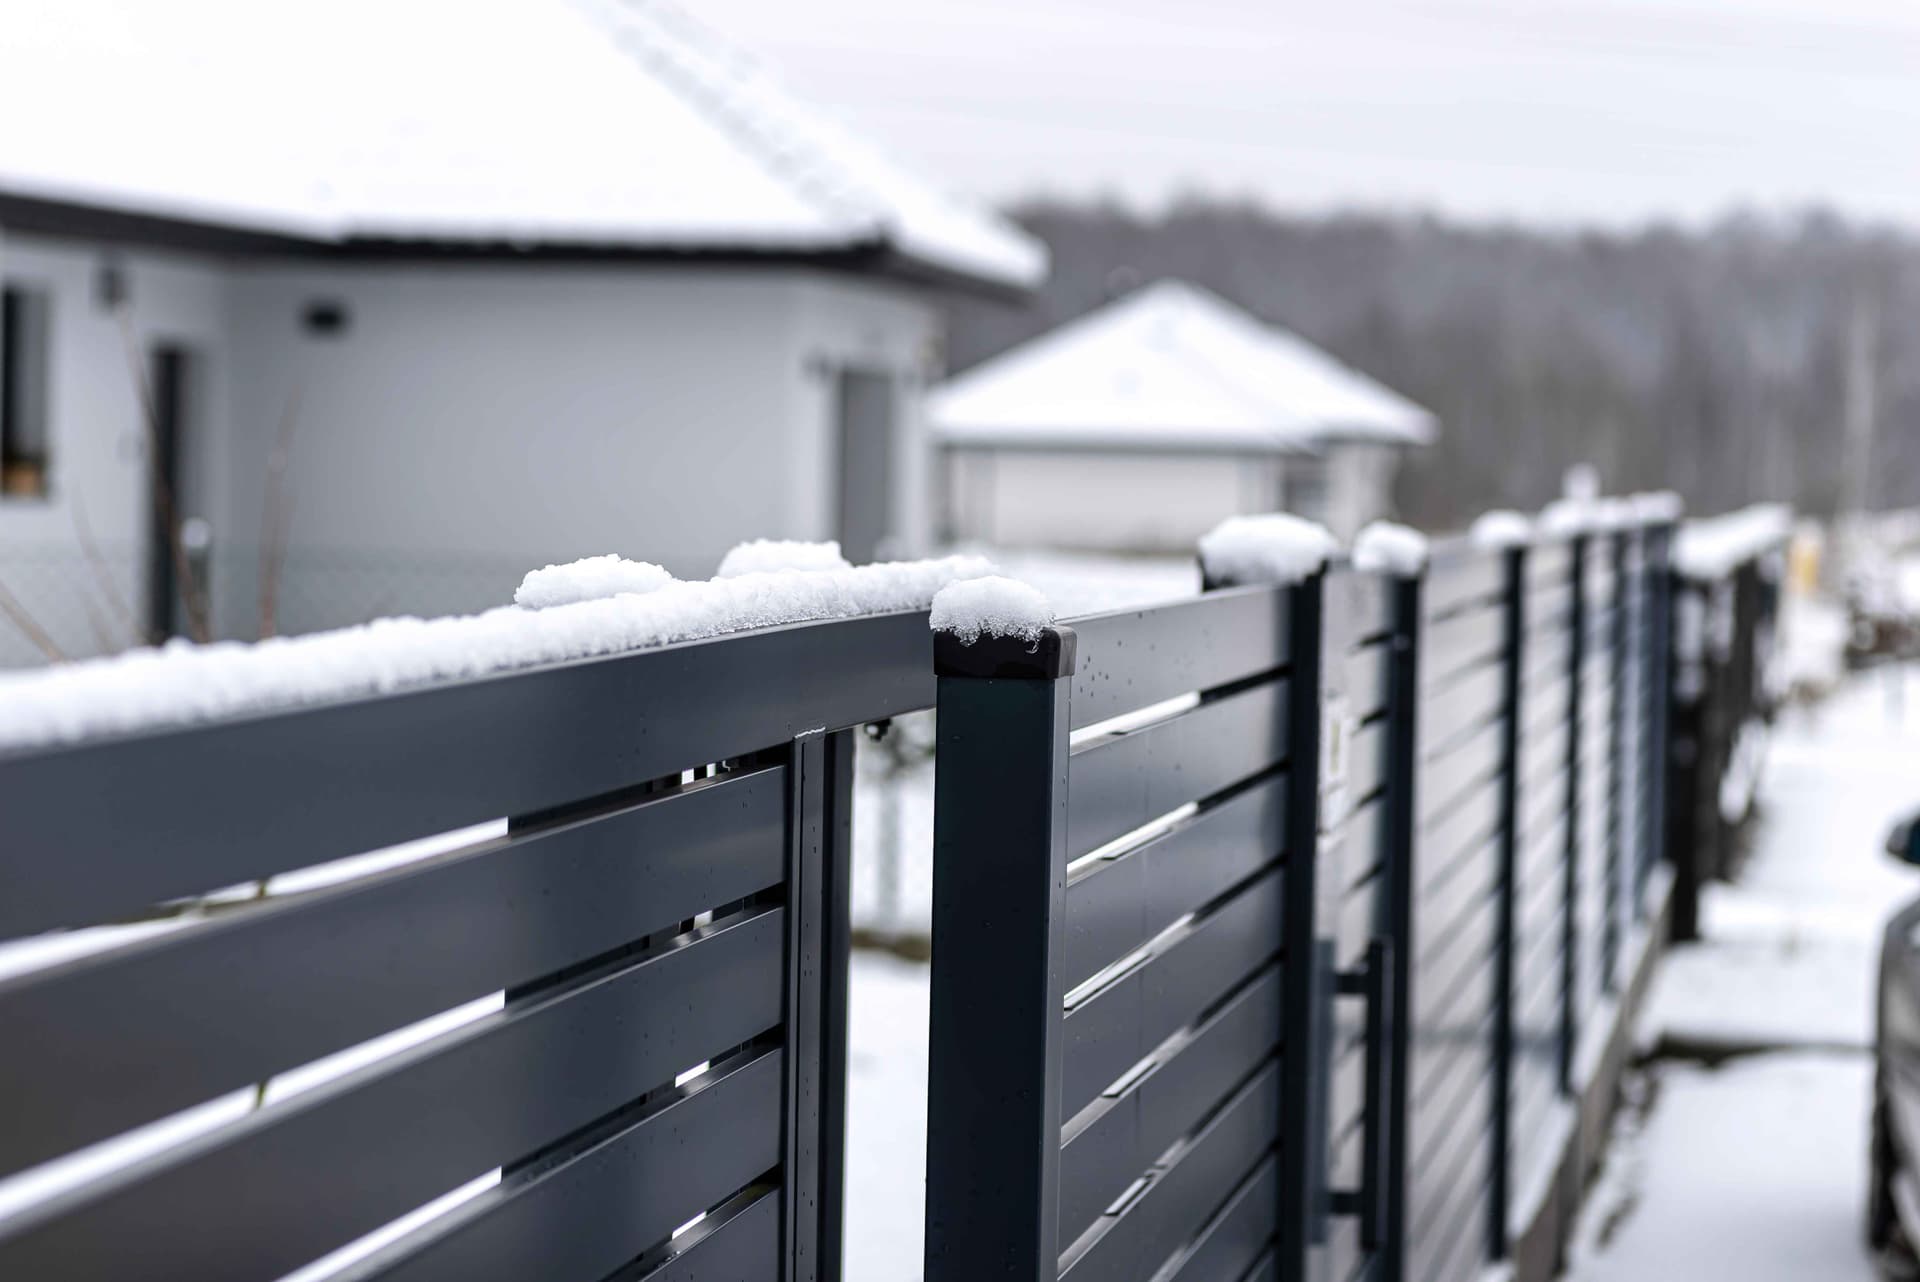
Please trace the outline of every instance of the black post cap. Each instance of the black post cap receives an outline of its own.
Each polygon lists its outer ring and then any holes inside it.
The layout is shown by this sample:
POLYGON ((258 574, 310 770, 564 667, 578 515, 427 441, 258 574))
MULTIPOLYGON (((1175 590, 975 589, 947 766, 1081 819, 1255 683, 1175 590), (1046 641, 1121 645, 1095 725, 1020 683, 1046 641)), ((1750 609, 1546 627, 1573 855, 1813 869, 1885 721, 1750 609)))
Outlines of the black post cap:
POLYGON ((956 677, 1051 680, 1072 676, 1076 670, 1077 638, 1071 627, 1058 626, 1044 629, 1033 642, 1017 636, 980 636, 969 645, 947 630, 935 632, 934 661, 937 677, 956 677))

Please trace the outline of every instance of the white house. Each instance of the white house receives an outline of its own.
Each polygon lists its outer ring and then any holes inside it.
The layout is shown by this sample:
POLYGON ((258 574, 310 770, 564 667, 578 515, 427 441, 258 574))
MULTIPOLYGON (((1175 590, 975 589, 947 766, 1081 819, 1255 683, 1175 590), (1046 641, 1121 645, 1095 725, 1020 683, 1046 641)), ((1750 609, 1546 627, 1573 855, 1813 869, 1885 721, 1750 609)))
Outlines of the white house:
POLYGON ((1167 279, 1150 285, 968 370, 935 391, 929 402, 930 422, 944 450, 945 531, 953 537, 997 544, 1124 550, 1191 551, 1198 536, 1228 514, 1285 509, 1323 522, 1344 538, 1391 510, 1391 484, 1403 450, 1432 440, 1437 427, 1432 414, 1283 329, 1270 326, 1196 285, 1167 279))
MULTIPOLYGON (((69 654, 92 653, 178 615, 179 557, 155 532, 156 511, 203 518, 212 532, 212 607, 224 635, 253 636, 268 580, 280 631, 505 603, 522 570, 609 550, 706 575, 731 543, 753 536, 842 539, 853 557, 916 549, 930 532, 920 394, 939 362, 938 290, 1025 291, 1045 272, 1044 250, 1013 227, 926 184, 782 90, 763 70, 673 8, 646 0, 342 0, 306 7, 238 0, 11 0, 0 13, 0 369, 0 587, 69 654)), ((0 620, 0 662, 32 661, 38 653, 0 620)))

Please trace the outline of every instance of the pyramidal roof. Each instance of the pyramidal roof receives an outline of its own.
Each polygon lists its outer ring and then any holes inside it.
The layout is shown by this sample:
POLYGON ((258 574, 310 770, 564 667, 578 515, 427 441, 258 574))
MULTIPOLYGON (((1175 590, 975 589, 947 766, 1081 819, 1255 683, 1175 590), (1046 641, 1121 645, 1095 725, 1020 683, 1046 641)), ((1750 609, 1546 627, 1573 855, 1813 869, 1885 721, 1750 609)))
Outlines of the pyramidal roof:
POLYGON ((1205 289, 1179 280, 1163 279, 980 364, 946 383, 929 400, 929 418, 937 435, 950 443, 1015 447, 1139 448, 1238 451, 1312 450, 1335 439, 1420 444, 1432 440, 1438 424, 1428 411, 1284 329, 1270 326, 1205 289))
POLYGON ((1045 273, 1045 248, 994 214, 941 192, 782 88, 763 68, 660 0, 341 0, 302 6, 244 0, 8 0, 0 28, 0 196, 302 240, 696 252, 791 253, 869 251, 911 267, 1005 287, 1029 288, 1045 273))

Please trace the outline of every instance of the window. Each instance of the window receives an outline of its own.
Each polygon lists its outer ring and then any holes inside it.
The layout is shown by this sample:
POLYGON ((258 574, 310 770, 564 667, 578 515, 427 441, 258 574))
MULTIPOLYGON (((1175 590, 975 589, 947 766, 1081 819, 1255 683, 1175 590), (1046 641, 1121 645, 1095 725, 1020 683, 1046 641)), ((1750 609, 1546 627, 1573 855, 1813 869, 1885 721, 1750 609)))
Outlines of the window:
POLYGON ((48 492, 49 454, 48 444, 49 306, 45 292, 10 284, 0 291, 0 499, 45 497, 48 492))

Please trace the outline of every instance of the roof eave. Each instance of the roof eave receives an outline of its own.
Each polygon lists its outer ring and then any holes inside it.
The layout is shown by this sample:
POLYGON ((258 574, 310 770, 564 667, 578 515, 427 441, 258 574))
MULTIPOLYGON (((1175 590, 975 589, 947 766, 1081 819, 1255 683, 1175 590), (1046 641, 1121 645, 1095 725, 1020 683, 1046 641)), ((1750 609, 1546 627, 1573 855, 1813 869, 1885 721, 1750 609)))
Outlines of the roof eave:
POLYGON ((0 191, 0 229, 134 246, 216 254, 289 257, 338 261, 495 261, 671 263, 709 265, 795 265, 883 277, 1005 301, 1024 301, 1035 286, 974 272, 904 252, 883 237, 814 246, 727 244, 628 244, 600 241, 529 240, 366 235, 330 238, 256 229, 233 222, 148 212, 0 191))

